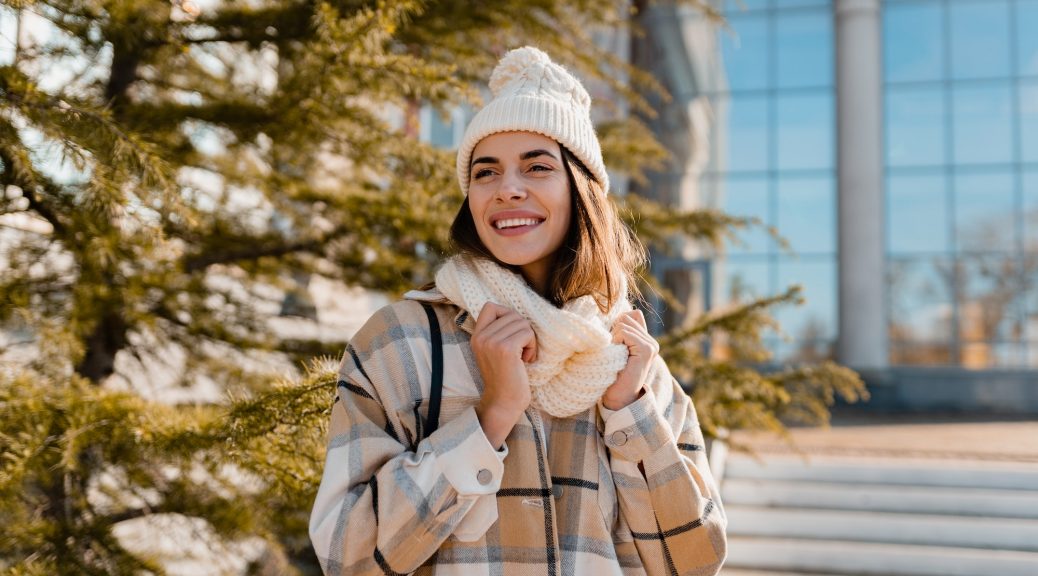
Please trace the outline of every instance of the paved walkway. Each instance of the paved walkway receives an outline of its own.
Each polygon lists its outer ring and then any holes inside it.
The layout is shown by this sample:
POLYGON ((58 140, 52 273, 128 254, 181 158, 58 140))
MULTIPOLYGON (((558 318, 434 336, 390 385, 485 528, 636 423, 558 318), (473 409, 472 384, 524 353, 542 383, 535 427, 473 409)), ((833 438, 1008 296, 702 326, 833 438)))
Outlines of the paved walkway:
POLYGON ((806 454, 938 459, 953 460, 993 461, 1038 464, 1038 419, 1024 420, 988 419, 960 416, 925 417, 917 416, 843 416, 835 419, 830 428, 791 428, 792 447, 787 440, 771 434, 740 432, 732 434, 733 444, 745 444, 761 454, 801 452, 806 454))

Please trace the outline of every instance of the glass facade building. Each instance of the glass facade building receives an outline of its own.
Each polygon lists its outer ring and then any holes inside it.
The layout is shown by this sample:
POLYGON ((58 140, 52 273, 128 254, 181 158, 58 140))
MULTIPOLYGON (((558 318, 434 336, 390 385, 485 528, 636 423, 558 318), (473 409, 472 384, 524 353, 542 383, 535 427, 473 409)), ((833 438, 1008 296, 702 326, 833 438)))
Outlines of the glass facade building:
POLYGON ((1038 206, 1035 179, 1038 169, 1038 2, 1031 0, 887 1, 884 10, 884 75, 889 266, 891 361, 898 364, 954 364, 972 368, 1005 367, 1038 367, 1038 206))
MULTIPOLYGON (((890 366, 951 366, 969 369, 1038 369, 1038 0, 887 0, 880 5, 883 204, 882 241, 886 268, 883 281, 890 366)), ((756 217, 789 240, 789 251, 763 231, 746 234, 743 242, 718 261, 719 300, 774 293, 793 283, 803 284, 806 305, 779 311, 778 318, 793 341, 772 340, 778 361, 833 354, 840 328, 840 303, 838 280, 841 252, 838 246, 837 97, 836 3, 828 0, 743 0, 722 6, 729 28, 717 31, 718 80, 701 83, 716 115, 709 161, 700 177, 700 188, 731 214, 756 217)))
POLYGON ((772 337, 769 343, 780 360, 831 354, 837 334, 837 263, 833 21, 828 0, 773 1, 744 2, 745 9, 729 9, 725 15, 730 29, 718 31, 722 79, 703 92, 718 113, 711 159, 702 176, 702 190, 710 190, 727 213, 758 218, 765 226, 776 228, 789 245, 785 248, 762 228, 743 236, 743 244, 731 247, 722 266, 714 268, 721 274, 719 300, 777 293, 791 284, 803 285, 805 305, 778 309, 777 318, 792 341, 772 337))

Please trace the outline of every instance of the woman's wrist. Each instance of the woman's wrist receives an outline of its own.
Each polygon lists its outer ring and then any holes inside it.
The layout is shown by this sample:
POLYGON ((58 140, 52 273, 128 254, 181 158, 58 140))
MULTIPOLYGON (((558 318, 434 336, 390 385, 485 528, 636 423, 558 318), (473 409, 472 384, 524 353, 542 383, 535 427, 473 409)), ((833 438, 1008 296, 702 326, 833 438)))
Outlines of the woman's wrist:
POLYGON ((523 411, 504 408, 497 405, 485 405, 481 404, 476 406, 476 414, 485 436, 495 450, 500 450, 509 434, 519 419, 523 411))
POLYGON ((639 387, 636 391, 619 396, 607 394, 603 395, 602 400, 602 405, 609 410, 616 411, 624 408, 638 399, 643 395, 645 391, 644 387, 639 387))

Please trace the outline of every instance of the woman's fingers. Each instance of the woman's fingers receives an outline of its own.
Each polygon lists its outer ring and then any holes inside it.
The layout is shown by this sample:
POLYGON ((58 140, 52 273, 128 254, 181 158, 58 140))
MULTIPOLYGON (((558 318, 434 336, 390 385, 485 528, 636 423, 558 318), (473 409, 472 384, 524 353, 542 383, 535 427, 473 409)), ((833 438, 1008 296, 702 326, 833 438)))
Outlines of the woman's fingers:
POLYGON ((477 320, 473 332, 474 336, 479 335, 482 339, 487 340, 493 339, 498 332, 516 322, 525 322, 525 319, 512 309, 489 302, 483 308, 477 320))
POLYGON ((498 339, 500 333, 505 330, 509 330, 511 326, 524 322, 524 319, 516 313, 507 314, 507 313, 498 317, 494 320, 483 327, 479 332, 482 338, 486 341, 492 341, 498 339))
POLYGON ((625 317, 623 320, 614 324, 612 332, 614 343, 621 343, 627 346, 633 355, 651 355, 658 352, 658 343, 649 335, 644 326, 635 319, 630 317, 625 317))
POLYGON ((639 326, 648 333, 647 324, 644 315, 641 310, 636 309, 622 314, 618 319, 623 323, 635 326, 639 326))
POLYGON ((479 332, 491 324, 499 317, 510 311, 508 308, 496 304, 492 302, 486 302, 477 315, 474 332, 479 332))
POLYGON ((507 349, 519 349, 524 360, 526 362, 528 353, 536 354, 536 339, 534 331, 526 321, 517 321, 508 324, 495 334, 494 339, 507 349))
POLYGON ((509 355, 517 351, 524 362, 529 363, 536 361, 537 355, 536 336, 529 321, 512 309, 492 303, 487 303, 481 312, 472 336, 479 341, 482 346, 499 350, 503 354, 509 355))
POLYGON ((623 315, 625 319, 634 323, 640 326, 647 331, 647 324, 644 315, 642 311, 638 309, 635 309, 629 312, 628 312, 623 315))

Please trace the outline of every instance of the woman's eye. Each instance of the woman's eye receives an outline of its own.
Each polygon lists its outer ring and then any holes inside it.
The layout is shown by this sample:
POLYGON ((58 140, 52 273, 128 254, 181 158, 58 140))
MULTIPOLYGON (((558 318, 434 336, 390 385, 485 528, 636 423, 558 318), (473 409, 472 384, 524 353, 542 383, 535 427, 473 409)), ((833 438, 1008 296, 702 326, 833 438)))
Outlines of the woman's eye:
POLYGON ((532 171, 550 171, 551 167, 544 165, 533 165, 531 168, 532 171))
POLYGON ((474 179, 478 179, 492 174, 492 171, 489 169, 481 169, 476 172, 473 177, 474 179))

